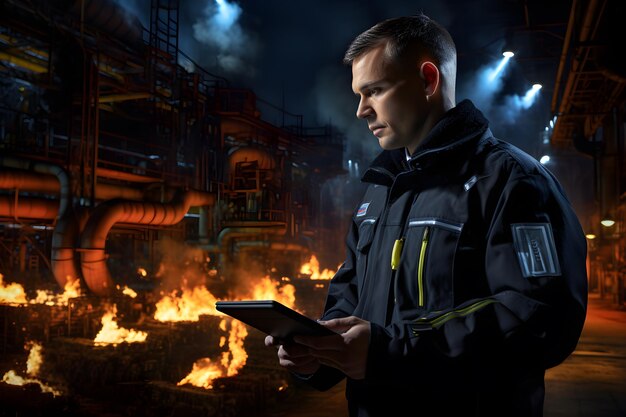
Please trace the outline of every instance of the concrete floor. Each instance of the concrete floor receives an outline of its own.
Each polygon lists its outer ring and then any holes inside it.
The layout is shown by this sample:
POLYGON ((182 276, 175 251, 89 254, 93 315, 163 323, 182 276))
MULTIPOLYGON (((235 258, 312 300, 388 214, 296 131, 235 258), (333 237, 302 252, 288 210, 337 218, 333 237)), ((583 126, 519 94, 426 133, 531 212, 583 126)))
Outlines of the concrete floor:
MULTIPOLYGON (((546 395, 544 407, 544 417, 626 417, 626 311, 616 309, 613 305, 591 293, 589 300, 589 309, 584 329, 576 351, 562 364, 546 372, 546 395)), ((341 384, 326 392, 317 392, 305 386, 292 387, 292 394, 281 403, 273 407, 262 417, 348 417, 344 395, 345 384, 341 384)))

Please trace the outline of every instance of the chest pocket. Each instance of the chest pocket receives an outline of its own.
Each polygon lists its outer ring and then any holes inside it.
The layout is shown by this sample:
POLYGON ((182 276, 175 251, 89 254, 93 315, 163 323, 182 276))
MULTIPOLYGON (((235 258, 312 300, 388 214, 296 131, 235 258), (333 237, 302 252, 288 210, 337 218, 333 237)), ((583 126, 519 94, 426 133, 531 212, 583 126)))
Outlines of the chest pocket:
POLYGON ((434 311, 452 307, 454 299, 454 287, 453 283, 454 267, 454 259, 463 225, 462 223, 456 223, 435 218, 415 218, 409 220, 405 235, 405 242, 400 262, 396 283, 396 302, 401 310, 415 310, 434 311))
POLYGON ((359 236, 356 248, 356 273, 358 278, 359 290, 359 295, 362 290, 367 270, 367 263, 368 255, 374 235, 377 219, 375 218, 364 218, 359 225, 359 236))

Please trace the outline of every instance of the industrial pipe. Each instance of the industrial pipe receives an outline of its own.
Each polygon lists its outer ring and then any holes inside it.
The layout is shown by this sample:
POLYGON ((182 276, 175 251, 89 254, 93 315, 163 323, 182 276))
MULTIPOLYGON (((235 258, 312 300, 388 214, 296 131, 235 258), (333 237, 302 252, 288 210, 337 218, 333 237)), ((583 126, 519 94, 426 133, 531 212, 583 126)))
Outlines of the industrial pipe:
MULTIPOLYGON (((33 161, 9 156, 5 157, 0 156, 0 166, 10 167, 42 174, 54 175, 59 183, 59 198, 55 229, 52 236, 51 263, 53 277, 63 289, 68 281, 80 278, 75 261, 74 250, 78 236, 78 224, 71 208, 71 187, 69 175, 63 168, 58 165, 33 161)), ((41 188, 46 189, 51 187, 49 180, 42 177, 38 179, 24 175, 15 177, 17 185, 21 180, 25 184, 36 186, 36 181, 41 181, 41 188)))
POLYGON ((51 220, 56 218, 58 211, 58 201, 40 198, 34 198, 30 197, 26 198, 16 198, 16 196, 0 195, 0 217, 10 217, 14 219, 18 219, 22 218, 29 219, 38 219, 51 220))
POLYGON ((104 202, 96 207, 90 217, 81 235, 80 249, 82 274, 86 284, 93 293, 100 296, 110 295, 114 288, 114 282, 107 267, 105 249, 107 236, 111 228, 117 223, 166 226, 176 224, 181 221, 191 207, 213 205, 215 201, 215 195, 196 191, 179 191, 171 203, 167 204, 121 200, 112 200, 104 202))

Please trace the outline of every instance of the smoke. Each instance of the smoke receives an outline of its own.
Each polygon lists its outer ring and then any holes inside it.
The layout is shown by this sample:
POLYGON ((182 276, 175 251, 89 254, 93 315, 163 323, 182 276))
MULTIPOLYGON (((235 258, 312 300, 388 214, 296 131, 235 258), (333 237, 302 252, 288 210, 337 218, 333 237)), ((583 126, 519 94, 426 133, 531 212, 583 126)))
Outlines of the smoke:
POLYGON ((469 98, 481 110, 490 121, 493 130, 495 126, 505 129, 519 122, 520 118, 525 116, 524 112, 530 108, 539 97, 540 87, 529 88, 523 95, 516 94, 502 95, 503 88, 508 71, 508 64, 502 65, 504 59, 494 64, 487 65, 480 68, 472 75, 465 79, 457 95, 460 99, 469 98))
POLYGON ((183 242, 166 237, 157 241, 156 248, 157 252, 160 257, 160 263, 154 277, 161 279, 161 289, 166 290, 178 289, 183 287, 188 288, 192 288, 206 285, 206 281, 208 269, 208 261, 207 256, 203 250, 197 247, 188 245, 183 242))
POLYGON ((201 15, 192 26, 194 39, 204 45, 208 46, 215 52, 216 63, 220 70, 234 74, 243 74, 249 76, 254 76, 256 70, 248 64, 255 58, 258 48, 258 44, 241 26, 240 20, 243 10, 237 3, 226 0, 210 0, 201 15))
POLYGON ((377 140, 368 129, 366 121, 356 118, 358 100, 353 94, 351 90, 350 70, 345 67, 328 67, 322 68, 318 73, 313 94, 316 105, 316 111, 318 122, 327 122, 336 127, 346 135, 347 139, 346 152, 344 156, 344 160, 361 161, 360 166, 368 166, 371 161, 381 150, 377 140))
POLYGON ((135 23, 135 19, 139 19, 139 20, 144 27, 149 28, 149 3, 144 1, 136 0, 112 0, 123 12, 126 22, 131 25, 135 23))

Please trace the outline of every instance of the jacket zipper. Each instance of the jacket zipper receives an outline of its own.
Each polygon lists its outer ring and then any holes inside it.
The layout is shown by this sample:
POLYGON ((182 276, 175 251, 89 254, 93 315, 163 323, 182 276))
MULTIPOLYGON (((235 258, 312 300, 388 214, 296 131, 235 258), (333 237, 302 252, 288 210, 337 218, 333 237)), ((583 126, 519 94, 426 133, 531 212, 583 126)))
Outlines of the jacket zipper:
POLYGON ((424 268, 426 251, 428 243, 429 235, 429 226, 426 226, 424 229, 420 251, 418 267, 418 306, 423 308, 424 304, 424 297, 423 276, 423 272, 424 268))

